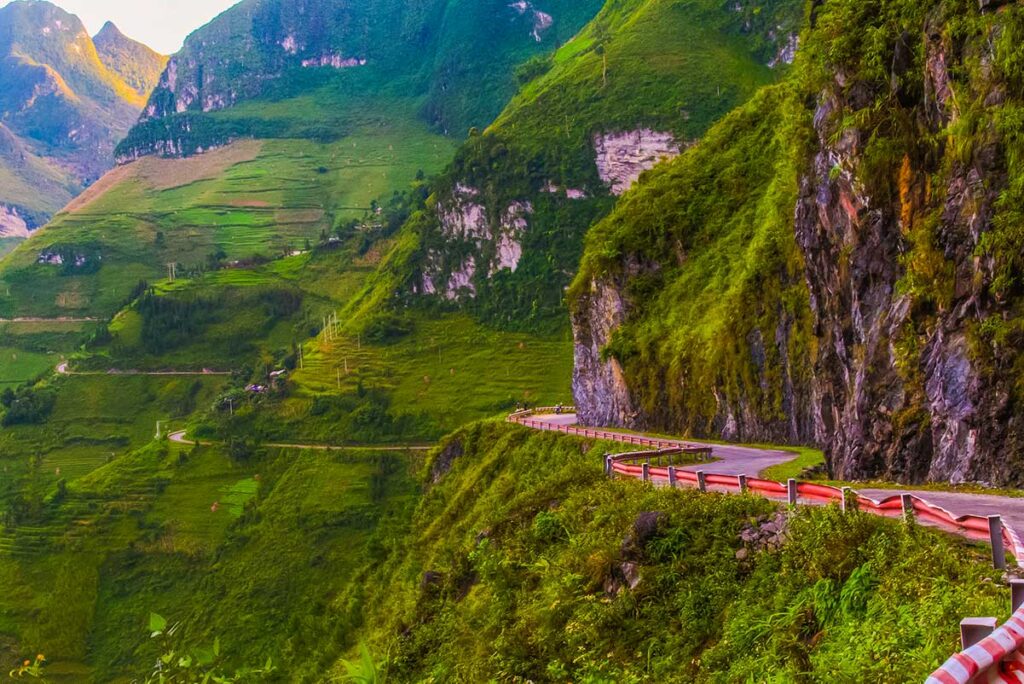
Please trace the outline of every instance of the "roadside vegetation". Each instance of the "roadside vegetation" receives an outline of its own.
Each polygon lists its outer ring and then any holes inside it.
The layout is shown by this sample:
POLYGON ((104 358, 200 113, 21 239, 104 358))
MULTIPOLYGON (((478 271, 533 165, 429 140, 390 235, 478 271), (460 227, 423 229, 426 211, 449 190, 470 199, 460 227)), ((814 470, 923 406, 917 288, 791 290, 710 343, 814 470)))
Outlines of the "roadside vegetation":
POLYGON ((694 490, 660 490, 635 481, 609 481, 600 468, 607 445, 493 422, 470 425, 446 439, 429 460, 422 477, 425 493, 412 519, 410 533, 378 574, 366 577, 372 588, 367 630, 382 673, 397 681, 482 681, 512 677, 542 681, 864 681, 887 682, 921 681, 956 649, 963 610, 999 615, 1006 609, 1007 589, 993 582, 986 550, 925 528, 828 507, 779 514, 777 505, 756 497, 701 494, 694 490))

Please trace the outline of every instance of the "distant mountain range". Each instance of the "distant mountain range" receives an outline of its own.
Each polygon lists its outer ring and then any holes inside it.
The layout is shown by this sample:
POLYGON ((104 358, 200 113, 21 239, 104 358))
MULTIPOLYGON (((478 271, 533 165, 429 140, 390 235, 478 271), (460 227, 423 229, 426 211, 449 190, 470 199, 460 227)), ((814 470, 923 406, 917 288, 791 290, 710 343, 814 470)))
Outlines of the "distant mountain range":
POLYGON ((125 36, 110 22, 93 39, 77 17, 45 1, 27 0, 0 6, 0 237, 24 237, 113 166, 113 148, 131 127, 166 63, 166 57, 125 36))

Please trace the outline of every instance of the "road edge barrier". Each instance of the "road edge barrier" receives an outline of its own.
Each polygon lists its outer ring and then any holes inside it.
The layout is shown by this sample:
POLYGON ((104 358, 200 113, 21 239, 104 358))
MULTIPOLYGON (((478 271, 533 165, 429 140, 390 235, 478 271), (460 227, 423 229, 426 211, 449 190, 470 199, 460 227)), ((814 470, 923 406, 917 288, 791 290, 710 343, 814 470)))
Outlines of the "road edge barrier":
MULTIPOLYGON (((533 419, 538 414, 575 414, 575 407, 542 407, 518 411, 508 416, 508 422, 534 429, 649 448, 605 456, 605 473, 610 477, 626 477, 668 487, 692 486, 704 492, 753 494, 795 505, 828 505, 836 502, 844 511, 852 507, 871 514, 892 518, 912 517, 923 524, 991 545, 994 569, 1005 569, 1007 549, 1014 558, 1019 568, 1024 568, 1024 545, 1018 532, 1002 522, 1001 516, 954 515, 944 508, 914 494, 898 494, 877 500, 859 493, 851 487, 839 487, 790 479, 785 483, 742 475, 728 475, 702 470, 676 468, 675 457, 683 455, 699 460, 711 460, 713 446, 533 419)), ((961 623, 961 639, 963 651, 954 655, 927 679, 926 684, 969 684, 973 682, 991 682, 1024 683, 1024 580, 1011 580, 1011 618, 998 629, 996 618, 966 618, 961 623)))

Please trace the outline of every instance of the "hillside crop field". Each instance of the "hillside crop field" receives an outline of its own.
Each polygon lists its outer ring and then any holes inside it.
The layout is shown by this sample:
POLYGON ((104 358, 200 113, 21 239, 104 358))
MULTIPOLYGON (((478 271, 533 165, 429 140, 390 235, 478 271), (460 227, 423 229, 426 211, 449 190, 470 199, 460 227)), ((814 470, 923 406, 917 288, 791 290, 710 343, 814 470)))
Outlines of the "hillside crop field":
POLYGON ((154 281, 168 276, 168 264, 175 263, 181 273, 205 268, 214 253, 225 261, 278 257, 296 251, 345 222, 364 216, 374 200, 408 188, 419 172, 433 173, 449 160, 454 143, 415 123, 376 123, 328 145, 306 140, 241 141, 198 157, 181 160, 146 158, 115 170, 77 200, 44 229, 6 258, 0 268, 0 316, 112 316, 140 280, 154 281), (56 255, 84 261, 79 266, 39 262, 56 255))

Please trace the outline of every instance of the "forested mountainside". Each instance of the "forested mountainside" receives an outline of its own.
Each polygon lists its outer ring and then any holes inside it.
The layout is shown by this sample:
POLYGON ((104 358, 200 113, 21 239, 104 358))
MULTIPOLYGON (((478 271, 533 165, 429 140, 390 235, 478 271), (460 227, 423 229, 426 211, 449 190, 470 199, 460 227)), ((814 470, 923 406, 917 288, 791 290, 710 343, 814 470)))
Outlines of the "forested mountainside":
POLYGON ((121 162, 149 154, 188 155, 242 136, 336 139, 346 132, 330 121, 300 120, 269 122, 253 111, 253 101, 278 101, 302 95, 332 101, 339 107, 354 108, 368 97, 386 112, 389 100, 417 98, 417 116, 439 133, 461 138, 471 126, 487 126, 515 90, 512 68, 532 55, 547 52, 569 39, 601 7, 599 0, 516 2, 501 0, 417 0, 409 3, 392 0, 325 2, 318 0, 245 0, 191 35, 180 52, 171 59, 137 126, 117 150, 121 162), (234 115, 212 116, 243 103, 251 105, 234 115))
POLYGON ((1021 70, 1018 58, 1024 11, 1017 3, 934 0, 926 2, 833 0, 815 5, 793 70, 783 84, 770 88, 719 124, 694 149, 654 171, 593 230, 571 295, 576 343, 575 395, 588 423, 656 427, 736 440, 814 442, 825 446, 833 474, 842 478, 886 477, 910 482, 977 480, 1016 485, 1023 484, 1021 285, 1020 156, 1021 70))
POLYGON ((607 4, 582 32, 556 52, 534 58, 517 69, 520 90, 491 127, 467 141, 450 166, 432 185, 429 204, 407 224, 401 242, 367 298, 373 307, 397 292, 401 301, 430 300, 469 309, 492 324, 515 329, 560 326, 564 320, 564 290, 574 275, 586 229, 613 208, 616 198, 660 160, 676 156, 719 118, 785 71, 793 55, 803 2, 783 0, 760 3, 723 3, 712 0, 682 3, 663 0, 633 0, 607 4))
POLYGON ((49 3, 37 0, 18 1, 0 7, 0 238, 27 237, 29 231, 40 226, 72 198, 113 166, 113 148, 133 125, 165 59, 119 32, 110 24, 93 41, 78 18, 49 3))

